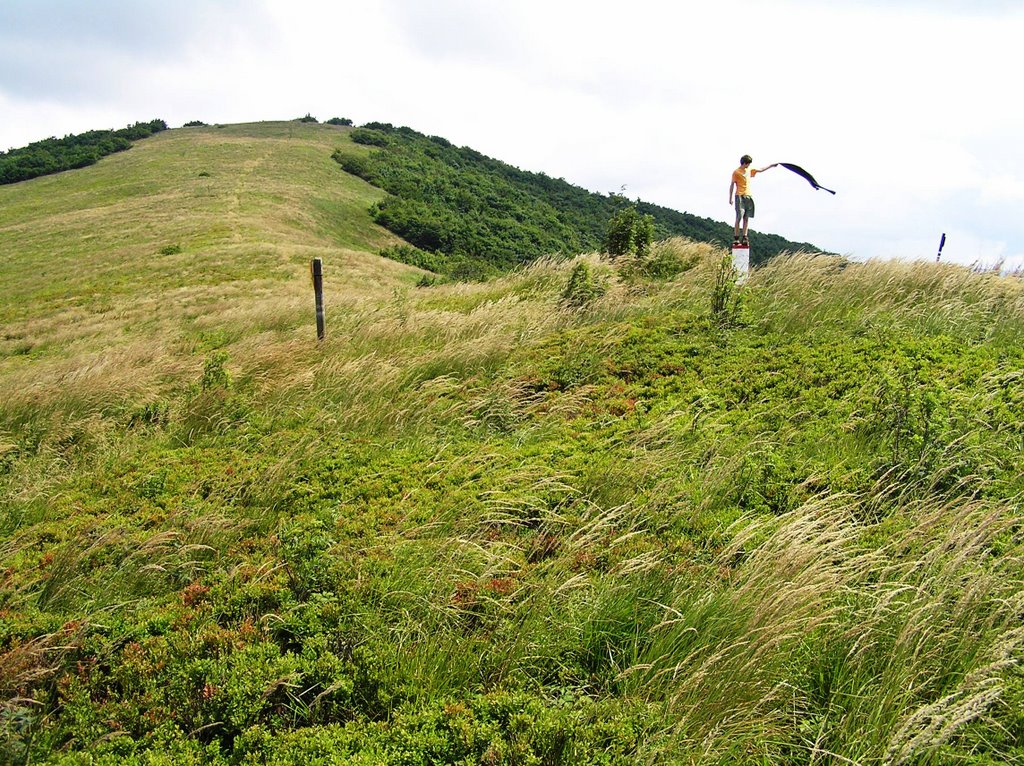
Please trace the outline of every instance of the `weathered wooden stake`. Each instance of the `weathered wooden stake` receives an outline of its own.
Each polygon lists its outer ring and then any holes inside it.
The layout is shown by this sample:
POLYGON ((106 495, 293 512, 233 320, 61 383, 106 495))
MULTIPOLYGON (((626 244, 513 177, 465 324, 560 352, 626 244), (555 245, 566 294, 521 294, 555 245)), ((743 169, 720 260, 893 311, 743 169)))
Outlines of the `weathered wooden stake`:
POLYGON ((322 258, 313 258, 311 265, 311 270, 315 296, 317 338, 322 341, 325 337, 325 322, 323 298, 323 285, 322 262, 322 258))

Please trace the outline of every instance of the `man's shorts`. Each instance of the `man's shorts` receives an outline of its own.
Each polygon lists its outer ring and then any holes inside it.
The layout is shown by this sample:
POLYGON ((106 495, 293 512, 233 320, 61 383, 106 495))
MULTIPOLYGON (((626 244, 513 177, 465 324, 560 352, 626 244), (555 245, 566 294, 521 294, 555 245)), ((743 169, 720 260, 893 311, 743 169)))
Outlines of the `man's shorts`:
POLYGON ((755 214, 755 207, 753 198, 750 196, 742 196, 736 195, 734 199, 735 208, 737 216, 744 216, 748 218, 753 218, 755 214))

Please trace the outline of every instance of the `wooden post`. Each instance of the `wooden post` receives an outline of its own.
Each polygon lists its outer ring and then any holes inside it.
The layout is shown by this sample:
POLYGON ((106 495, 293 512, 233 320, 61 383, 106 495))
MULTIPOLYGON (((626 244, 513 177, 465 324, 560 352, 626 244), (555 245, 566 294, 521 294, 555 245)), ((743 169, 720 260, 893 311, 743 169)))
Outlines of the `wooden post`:
POLYGON ((325 336, 325 322, 323 298, 323 285, 322 262, 322 258, 313 258, 311 265, 311 270, 315 296, 317 338, 322 341, 325 336))

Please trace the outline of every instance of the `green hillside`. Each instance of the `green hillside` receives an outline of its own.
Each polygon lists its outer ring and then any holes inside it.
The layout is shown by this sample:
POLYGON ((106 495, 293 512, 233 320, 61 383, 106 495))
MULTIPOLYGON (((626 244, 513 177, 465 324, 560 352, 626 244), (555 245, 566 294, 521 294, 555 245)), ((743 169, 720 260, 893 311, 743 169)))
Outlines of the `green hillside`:
MULTIPOLYGON (((466 147, 456 147, 444 138, 424 135, 406 127, 396 128, 388 123, 370 123, 350 133, 354 141, 367 151, 343 145, 334 154, 343 169, 390 193, 372 209, 374 220, 427 253, 439 253, 458 262, 454 273, 487 274, 527 263, 542 255, 599 251, 604 247, 609 221, 623 205, 634 204, 640 213, 652 216, 658 239, 678 236, 728 247, 732 234, 731 225, 639 201, 631 204, 623 198, 592 193, 558 178, 521 170, 466 147)), ((752 231, 751 245, 755 264, 767 261, 783 252, 818 251, 812 244, 792 242, 776 235, 752 231)), ((400 250, 392 255, 422 264, 423 257, 400 250)))
POLYGON ((339 168, 331 154, 369 154, 346 127, 293 122, 167 130, 83 169, 0 187, 0 763, 39 764, 991 764, 1024 761, 1024 586, 1020 458, 1024 435, 1024 286, 1019 279, 936 264, 850 263, 828 256, 778 256, 735 286, 715 245, 667 238, 647 258, 547 257, 491 281, 420 286, 423 272, 376 254, 404 243, 369 217, 386 192, 339 168), (316 343, 308 263, 324 259, 328 338, 316 343))

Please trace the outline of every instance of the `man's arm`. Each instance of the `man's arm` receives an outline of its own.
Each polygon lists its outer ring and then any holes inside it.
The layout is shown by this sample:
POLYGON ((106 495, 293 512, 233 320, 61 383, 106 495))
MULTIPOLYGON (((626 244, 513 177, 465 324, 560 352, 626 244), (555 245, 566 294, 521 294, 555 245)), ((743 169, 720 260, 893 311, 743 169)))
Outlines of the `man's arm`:
POLYGON ((759 173, 764 172, 769 169, 776 167, 779 163, 773 163, 773 164, 765 167, 759 170, 754 170, 753 173, 759 173))
POLYGON ((736 187, 736 183, 735 180, 732 180, 729 187, 729 203, 731 206, 734 202, 734 191, 736 187))

